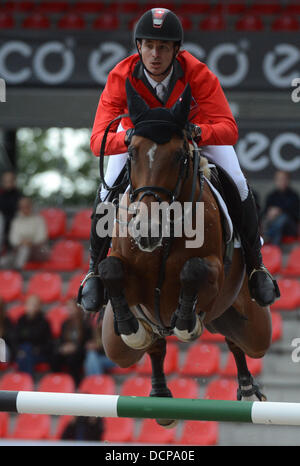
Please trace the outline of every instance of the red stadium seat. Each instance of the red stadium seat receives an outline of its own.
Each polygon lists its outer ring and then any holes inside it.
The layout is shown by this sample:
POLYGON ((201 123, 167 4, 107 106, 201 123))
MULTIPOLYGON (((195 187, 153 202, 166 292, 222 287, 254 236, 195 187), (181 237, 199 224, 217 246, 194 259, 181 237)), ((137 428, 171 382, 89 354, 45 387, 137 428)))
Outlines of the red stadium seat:
POLYGON ((60 240, 57 241, 54 245, 51 252, 49 261, 44 262, 42 265, 42 270, 53 271, 72 271, 77 269, 81 267, 83 261, 84 249, 82 243, 78 241, 66 240, 60 240))
POLYGON ((33 275, 29 281, 26 296, 33 294, 39 296, 39 297, 43 303, 51 303, 60 300, 61 296, 62 288, 62 280, 60 275, 53 273, 42 272, 38 272, 34 275, 33 275))
POLYGON ((281 339, 283 334, 282 318, 279 312, 273 312, 271 313, 272 323, 272 342, 274 342, 281 339))
POLYGON ((300 5, 298 1, 296 0, 294 1, 289 1, 285 7, 285 13, 287 14, 296 15, 300 15, 300 5))
MULTIPOLYGON (((167 376, 172 373, 177 372, 178 366, 179 350, 176 344, 168 343, 166 355, 164 363, 164 371, 167 376)), ((139 374, 143 374, 152 375, 152 368, 151 363, 150 356, 146 353, 140 362, 136 365, 136 372, 139 374)))
POLYGON ((246 14, 236 22, 235 27, 236 31, 260 31, 264 30, 264 24, 261 18, 258 16, 251 14, 246 14))
POLYGON ((70 229, 67 232, 66 237, 70 239, 79 240, 88 240, 90 236, 91 220, 92 209, 85 209, 78 212, 74 215, 70 229))
POLYGON ((75 298, 77 297, 79 288, 83 279, 85 275, 84 273, 76 273, 76 274, 72 276, 68 283, 66 292, 64 296, 62 297, 62 301, 65 302, 70 299, 75 298))
POLYGON ((59 29, 78 30, 84 29, 86 25, 85 22, 84 18, 80 15, 75 13, 67 13, 66 15, 59 19, 57 25, 59 29))
POLYGON ((275 15, 280 13, 282 8, 280 2, 280 0, 274 1, 257 1, 252 4, 249 8, 249 13, 260 15, 275 15))
POLYGON ((236 381, 229 379, 223 378, 219 378, 212 381, 207 385, 204 398, 206 399, 225 400, 237 400, 237 391, 238 385, 236 381))
POLYGON ((46 29, 50 28, 50 21, 47 16, 44 15, 38 12, 36 12, 24 19, 23 23, 22 24, 23 28, 30 29, 46 29))
POLYGON ((18 320, 25 312, 25 308, 24 304, 19 304, 9 308, 7 311, 7 316, 11 321, 14 324, 16 324, 18 320))
POLYGON ((53 439, 56 440, 61 439, 64 431, 69 423, 74 419, 74 416, 64 415, 63 416, 59 416, 56 426, 55 432, 53 436, 53 439))
MULTIPOLYGON (((236 377, 237 375, 237 369, 233 354, 230 352, 228 354, 225 366, 220 369, 220 375, 224 376, 225 377, 236 377)), ((260 374, 262 371, 263 366, 263 362, 262 359, 256 359, 250 358, 246 356, 247 365, 249 370, 253 376, 260 374)))
POLYGON ((188 15, 184 14, 186 15, 179 14, 178 16, 182 24, 184 31, 188 31, 192 29, 193 29, 193 23, 191 19, 188 15))
POLYGON ((281 297, 271 305, 271 310, 293 310, 297 308, 300 304, 300 285, 299 281, 295 279, 282 278, 278 280, 278 285, 281 293, 281 297))
POLYGON ((203 446, 208 445, 217 445, 219 438, 219 424, 214 421, 184 421, 183 428, 180 437, 176 443, 180 445, 199 445, 203 446))
POLYGON ((219 14, 210 14, 210 15, 205 18, 205 19, 201 21, 199 26, 201 31, 216 31, 225 30, 226 28, 226 21, 224 16, 219 14))
POLYGON ((284 14, 286 15, 281 15, 272 22, 271 26, 271 30, 274 31, 291 31, 291 32, 300 30, 300 23, 296 16, 288 15, 284 14))
POLYGON ((42 1, 36 6, 36 10, 42 13, 48 14, 63 13, 67 11, 68 11, 70 5, 69 2, 65 1, 42 1))
POLYGON ((93 27, 94 29, 107 30, 117 30, 119 27, 119 19, 117 15, 110 13, 102 13, 93 23, 93 27))
POLYGON ((67 308, 64 306, 53 306, 55 307, 51 307, 46 313, 45 316, 49 323, 53 337, 53 338, 57 338, 60 336, 63 323, 67 320, 69 316, 69 312, 67 308))
POLYGON ((120 395, 125 396, 143 396, 148 397, 152 388, 150 378, 146 377, 134 376, 133 377, 127 378, 123 383, 121 387, 120 395))
POLYGON ((153 445, 158 444, 167 444, 165 445, 171 444, 175 442, 176 428, 166 429, 158 424, 154 419, 144 419, 141 424, 141 428, 139 433, 135 439, 136 442, 143 443, 149 443, 153 445))
POLYGON ((220 350, 218 346, 213 344, 196 343, 187 350, 185 360, 183 365, 180 370, 180 374, 187 376, 209 376, 214 374, 218 372, 219 368, 220 360, 220 350))
POLYGON ((12 373, 7 373, 2 376, 0 380, 0 390, 19 391, 34 391, 34 382, 32 378, 29 374, 21 372, 10 372, 12 373))
POLYGON ((6 438, 8 434, 9 420, 9 414, 6 412, 0 412, 0 438, 6 438))
POLYGON ((211 7, 210 2, 200 1, 197 1, 193 2, 184 2, 178 11, 178 14, 182 13, 191 14, 200 14, 207 13, 210 9, 211 7))
POLYGON ((35 4, 36 5, 34 1, 6 1, 3 7, 5 11, 10 12, 27 12, 31 11, 35 8, 35 4))
POLYGON ((271 274, 275 274, 279 273, 280 270, 282 265, 282 254, 281 250, 278 246, 269 244, 263 246, 261 250, 263 258, 263 261, 265 265, 271 274))
POLYGON ((134 420, 130 418, 104 418, 104 432, 101 440, 104 442, 119 443, 124 443, 133 441, 134 429, 134 420))
POLYGON ((287 260, 286 267, 284 267, 281 271, 282 274, 287 277, 300 277, 300 246, 296 246, 290 253, 287 260))
POLYGON ((72 10, 77 13, 86 14, 91 14, 98 13, 102 11, 104 7, 104 3, 99 1, 78 1, 74 3, 76 4, 72 4, 72 10))
POLYGON ((198 385, 195 379, 179 377, 176 378, 168 382, 168 387, 171 391, 174 398, 186 398, 197 399, 199 396, 199 390, 198 385))
POLYGON ((14 439, 41 440, 49 439, 51 435, 51 420, 50 415, 42 414, 30 414, 24 413, 18 415, 16 421, 12 434, 8 436, 14 439))
POLYGON ((38 384, 38 391, 45 392, 51 392, 72 393, 75 391, 75 384, 73 379, 70 374, 58 373, 51 373, 44 375, 38 384))
POLYGON ((79 393, 98 394, 103 394, 112 395, 116 393, 116 388, 114 379, 110 375, 104 374, 102 375, 94 375, 86 376, 81 382, 78 389, 79 393))
POLYGON ((0 12, 0 30, 5 29, 11 29, 15 27, 15 22, 14 18, 11 14, 4 12, 0 12))
POLYGON ((23 280, 22 276, 19 272, 7 270, 8 271, 0 271, 0 296, 5 302, 9 302, 21 299, 22 297, 23 280))
POLYGON ((61 237, 65 235, 66 229, 66 213, 62 209, 56 208, 48 208, 40 210, 40 213, 44 218, 46 222, 48 230, 48 234, 50 239, 56 239, 61 237))

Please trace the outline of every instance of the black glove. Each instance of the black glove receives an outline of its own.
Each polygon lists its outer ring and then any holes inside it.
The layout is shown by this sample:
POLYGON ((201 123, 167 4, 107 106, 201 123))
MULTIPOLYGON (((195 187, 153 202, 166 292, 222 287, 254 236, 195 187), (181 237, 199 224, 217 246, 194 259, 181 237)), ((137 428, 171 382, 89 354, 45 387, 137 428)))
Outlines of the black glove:
POLYGON ((135 129, 133 128, 129 128, 126 132, 125 140, 125 144, 128 146, 130 145, 132 137, 133 137, 135 129))
POLYGON ((189 139, 194 139, 194 140, 197 144, 201 139, 201 134, 202 132, 201 127, 198 126, 192 123, 187 123, 186 125, 187 135, 189 139))

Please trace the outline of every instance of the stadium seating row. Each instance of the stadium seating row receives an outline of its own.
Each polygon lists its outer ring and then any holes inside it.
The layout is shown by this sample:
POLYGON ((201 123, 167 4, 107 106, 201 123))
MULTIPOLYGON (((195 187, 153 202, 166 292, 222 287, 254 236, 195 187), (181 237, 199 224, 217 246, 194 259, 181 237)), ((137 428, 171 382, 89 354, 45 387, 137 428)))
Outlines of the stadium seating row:
MULTIPOLYGON (((183 423, 182 431, 177 437, 175 428, 167 430, 157 424, 154 420, 148 419, 142 420, 138 435, 135 432, 135 421, 130 418, 104 418, 104 431, 101 440, 105 442, 120 443, 135 442, 133 443, 165 444, 194 445, 214 445, 218 443, 219 434, 218 423, 213 421, 187 421, 183 423)), ((64 429, 73 418, 70 416, 60 416, 57 421, 54 434, 51 433, 51 418, 49 415, 29 414, 19 414, 13 428, 9 430, 9 417, 8 413, 0 413, 0 438, 35 440, 57 440, 61 439, 64 429)))
MULTIPOLYGON (((248 13, 236 20, 234 27, 236 31, 261 31, 269 29, 262 17, 252 13, 248 13)), ((82 14, 70 13, 61 17, 54 26, 61 30, 83 30, 89 27, 82 14)), ((215 13, 209 15, 196 24, 202 31, 220 31, 228 29, 227 18, 224 14, 215 13)), ((300 31, 300 23, 296 16, 285 13, 273 19, 270 27, 271 31, 300 31)), ((109 13, 103 13, 92 22, 92 28, 96 30, 118 30, 121 26, 121 16, 109 13)), ((48 29, 52 27, 52 21, 48 16, 41 12, 35 12, 25 18, 21 23, 21 27, 25 29, 48 29)), ((0 29, 11 29, 17 26, 17 22, 14 16, 10 13, 0 11, 0 29)), ((186 13, 179 15, 186 31, 194 29, 194 19, 192 15, 186 13)), ((127 22, 127 29, 132 30, 138 18, 135 17, 127 22)))

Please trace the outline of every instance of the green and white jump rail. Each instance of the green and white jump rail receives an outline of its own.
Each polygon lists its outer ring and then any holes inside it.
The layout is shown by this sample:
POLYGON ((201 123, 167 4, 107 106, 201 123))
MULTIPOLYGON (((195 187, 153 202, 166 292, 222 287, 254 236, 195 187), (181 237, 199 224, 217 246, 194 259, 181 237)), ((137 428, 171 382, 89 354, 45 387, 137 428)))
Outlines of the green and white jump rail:
POLYGON ((300 403, 278 402, 227 401, 206 399, 192 399, 124 396, 114 395, 95 395, 89 394, 24 391, 0 391, 0 411, 6 412, 60 415, 103 417, 120 417, 166 419, 219 421, 230 422, 243 422, 257 424, 282 425, 300 425, 300 403))

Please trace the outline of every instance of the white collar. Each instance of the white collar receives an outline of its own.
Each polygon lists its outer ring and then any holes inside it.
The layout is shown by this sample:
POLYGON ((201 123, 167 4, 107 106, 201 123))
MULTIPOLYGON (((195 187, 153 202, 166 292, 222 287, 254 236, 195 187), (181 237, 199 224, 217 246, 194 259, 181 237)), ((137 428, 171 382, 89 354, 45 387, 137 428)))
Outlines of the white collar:
POLYGON ((155 81, 144 68, 144 72, 146 77, 153 88, 155 89, 158 84, 160 83, 164 85, 166 89, 168 88, 171 77, 172 76, 173 66, 172 67, 169 73, 165 79, 163 81, 159 82, 155 81))

